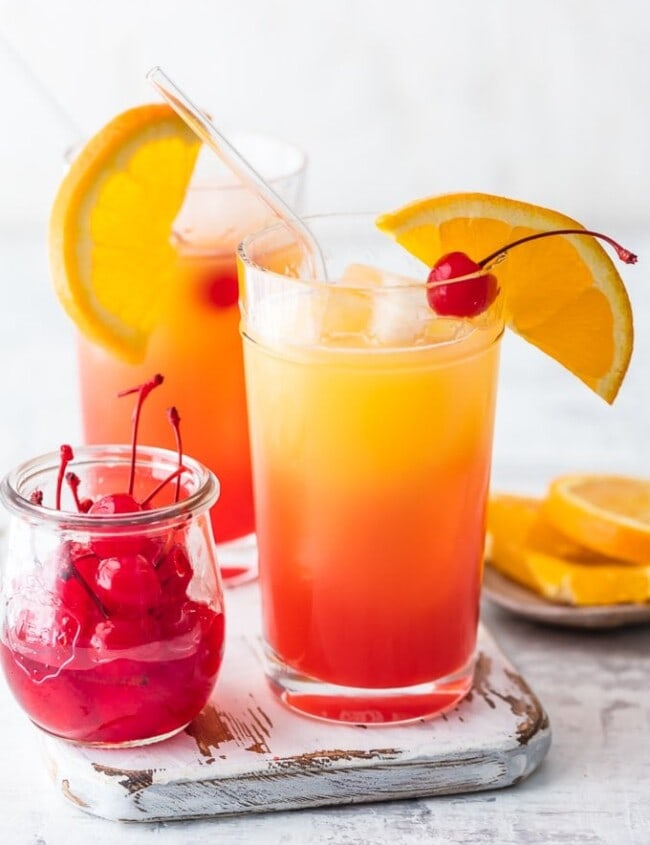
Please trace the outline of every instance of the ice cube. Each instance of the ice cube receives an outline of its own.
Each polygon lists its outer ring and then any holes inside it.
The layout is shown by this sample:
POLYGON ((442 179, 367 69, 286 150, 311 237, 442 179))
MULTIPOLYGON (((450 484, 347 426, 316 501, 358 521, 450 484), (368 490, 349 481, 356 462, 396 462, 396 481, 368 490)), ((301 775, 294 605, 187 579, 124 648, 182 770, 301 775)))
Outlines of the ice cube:
POLYGON ((355 338, 367 337, 372 318, 373 298, 370 294, 363 290, 341 287, 333 283, 329 289, 321 291, 323 298, 323 305, 321 315, 321 337, 324 342, 341 341, 349 341, 355 338))
POLYGON ((427 304, 425 285, 423 279, 415 279, 364 264, 352 264, 347 267, 341 280, 356 287, 373 289, 366 299, 366 307, 371 309, 367 316, 367 333, 369 337, 382 345, 410 345, 423 335, 427 324, 434 316, 427 304))
POLYGON ((378 291, 373 301, 373 310, 371 324, 371 333, 381 345, 411 345, 424 335, 427 325, 435 316, 427 305, 424 287, 417 289, 409 288, 378 291))

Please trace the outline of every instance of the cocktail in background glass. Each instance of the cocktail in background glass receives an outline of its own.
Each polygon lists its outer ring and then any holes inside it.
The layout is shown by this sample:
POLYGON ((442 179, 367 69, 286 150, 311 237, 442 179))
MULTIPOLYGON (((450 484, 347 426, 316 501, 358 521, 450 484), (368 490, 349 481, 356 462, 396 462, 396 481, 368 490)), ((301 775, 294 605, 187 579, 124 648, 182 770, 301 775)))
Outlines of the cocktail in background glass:
POLYGON ((424 267, 374 228, 371 217, 333 216, 311 219, 310 226, 325 255, 330 282, 308 280, 301 251, 281 225, 250 235, 240 247, 245 361, 250 422, 267 675, 276 693, 290 706, 321 718, 360 722, 397 722, 431 716, 450 708, 468 692, 473 676, 500 336, 503 328, 500 295, 487 312, 474 319, 439 318, 427 305, 424 267))
MULTIPOLYGON (((111 400, 123 387, 150 378, 153 372, 164 373, 165 383, 152 397, 140 423, 141 443, 174 447, 173 433, 165 420, 164 409, 172 403, 183 409, 183 449, 219 474, 222 494, 211 515, 225 583, 237 583, 255 576, 257 562, 246 405, 237 297, 236 246, 244 235, 268 222, 269 210, 223 166, 211 151, 202 151, 184 203, 173 227, 172 241, 176 254, 175 268, 164 305, 149 338, 145 358, 135 365, 120 359, 108 349, 79 334, 78 349, 84 434, 87 443, 126 442, 131 438, 131 408, 118 406, 111 400)), ((231 134, 234 143, 290 205, 298 206, 305 168, 304 155, 296 148, 270 137, 244 132, 231 134)))

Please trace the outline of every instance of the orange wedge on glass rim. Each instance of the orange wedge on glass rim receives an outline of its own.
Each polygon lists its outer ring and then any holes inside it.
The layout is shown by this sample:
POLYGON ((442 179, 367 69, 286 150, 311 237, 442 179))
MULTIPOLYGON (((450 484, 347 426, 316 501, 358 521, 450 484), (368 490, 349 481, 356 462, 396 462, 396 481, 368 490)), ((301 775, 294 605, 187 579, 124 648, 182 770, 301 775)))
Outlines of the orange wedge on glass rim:
MULTIPOLYGON (((558 361, 610 404, 615 398, 628 366, 633 346, 633 328, 630 304, 622 279, 607 252, 595 238, 577 235, 560 235, 540 239, 512 249, 492 271, 503 290, 506 323, 516 333, 558 361)), ((387 233, 429 268, 447 252, 462 251, 478 262, 515 240, 537 232, 571 228, 584 228, 580 223, 556 211, 506 198, 479 193, 456 193, 427 198, 379 217, 376 222, 379 229, 387 233)))
POLYGON ((130 109, 114 118, 87 143, 72 162, 57 193, 50 218, 49 243, 50 268, 56 293, 66 311, 82 332, 123 359, 136 362, 143 357, 149 334, 156 322, 157 304, 162 300, 175 260, 175 252, 170 242, 171 228, 184 199, 200 147, 197 137, 167 104, 151 104, 130 109))
POLYGON ((544 506, 541 499, 508 495, 492 495, 488 508, 488 559, 492 567, 510 579, 521 584, 551 601, 578 606, 608 605, 626 603, 642 603, 650 601, 650 561, 644 566, 633 565, 622 560, 601 554, 574 541, 560 532, 546 520, 544 506))

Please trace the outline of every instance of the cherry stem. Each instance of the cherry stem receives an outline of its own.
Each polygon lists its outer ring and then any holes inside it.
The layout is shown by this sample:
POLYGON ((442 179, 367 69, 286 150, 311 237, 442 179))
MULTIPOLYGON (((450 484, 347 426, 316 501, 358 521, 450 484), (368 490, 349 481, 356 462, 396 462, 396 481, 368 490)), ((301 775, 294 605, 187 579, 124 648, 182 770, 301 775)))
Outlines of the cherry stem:
POLYGON ((71 491, 78 512, 82 512, 81 504, 78 493, 78 489, 80 485, 80 478, 73 472, 71 471, 66 473, 65 479, 71 491))
POLYGON ((621 260, 625 263, 634 265, 637 261, 637 255, 626 249, 608 236, 594 231, 583 229, 561 229, 536 233, 521 238, 511 243, 492 253, 477 263, 482 269, 487 265, 512 248, 534 240, 554 235, 586 235, 603 240, 612 246, 621 260))
MULTIPOLYGON (((76 566, 68 550, 68 563, 73 576, 77 579, 105 619, 109 619, 109 614, 104 605, 86 581, 76 566)), ((77 558, 77 560, 81 560, 85 558, 89 558, 95 556, 91 553, 88 553, 77 558)))
MULTIPOLYGON (((182 440, 180 430, 180 418, 177 407, 173 406, 167 409, 167 414, 168 420, 174 431, 177 453, 178 451, 178 467, 181 468, 183 459, 182 440)), ((181 475, 179 474, 176 480, 175 503, 179 502, 180 494, 181 475)))
POLYGON ((173 545, 173 534, 170 532, 162 546, 161 546, 159 555, 156 561, 154 562, 153 567, 156 571, 160 567, 170 550, 173 545))
POLYGON ((119 398, 136 393, 138 394, 136 405, 134 410, 132 428, 131 461, 128 491, 129 496, 133 494, 135 479, 135 470, 136 458, 137 438, 141 409, 144 401, 151 391, 163 383, 163 376, 157 373, 152 379, 140 385, 121 391, 117 394, 119 398))
POLYGON ((88 513, 93 503, 92 499, 88 498, 80 499, 78 494, 78 490, 81 482, 79 477, 73 472, 66 472, 65 479, 71 491, 76 506, 79 513, 88 513))
POLYGON ((183 473, 187 471, 187 468, 183 466, 179 466, 178 468, 159 483, 139 504, 144 508, 165 486, 183 473))
POLYGON ((72 460, 74 456, 72 448, 70 445, 64 444, 60 448, 60 464, 57 479, 55 505, 57 510, 61 510, 61 497, 63 482, 67 465, 72 460))

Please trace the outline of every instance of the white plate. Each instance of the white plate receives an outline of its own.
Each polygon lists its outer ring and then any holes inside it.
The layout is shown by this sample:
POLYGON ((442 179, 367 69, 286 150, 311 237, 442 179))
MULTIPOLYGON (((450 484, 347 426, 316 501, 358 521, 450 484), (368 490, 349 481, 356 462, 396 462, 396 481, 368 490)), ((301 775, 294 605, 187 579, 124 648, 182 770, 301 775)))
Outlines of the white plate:
POLYGON ((483 584, 483 595, 497 605, 515 614, 543 623, 578 628, 611 628, 633 624, 650 623, 650 603, 576 607, 552 602, 545 599, 504 576, 486 563, 483 584))

